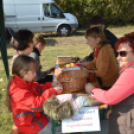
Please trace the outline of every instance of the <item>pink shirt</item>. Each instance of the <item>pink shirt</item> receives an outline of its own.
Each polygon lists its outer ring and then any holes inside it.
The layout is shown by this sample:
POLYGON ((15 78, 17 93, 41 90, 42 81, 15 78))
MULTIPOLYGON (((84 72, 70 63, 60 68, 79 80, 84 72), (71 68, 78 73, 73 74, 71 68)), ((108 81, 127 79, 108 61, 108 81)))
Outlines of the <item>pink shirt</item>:
POLYGON ((104 102, 102 103, 113 105, 118 103, 125 99, 134 93, 134 68, 129 68, 127 69, 122 72, 120 76, 115 83, 108 91, 97 88, 93 88, 91 91, 94 93, 94 97, 99 101, 104 102))

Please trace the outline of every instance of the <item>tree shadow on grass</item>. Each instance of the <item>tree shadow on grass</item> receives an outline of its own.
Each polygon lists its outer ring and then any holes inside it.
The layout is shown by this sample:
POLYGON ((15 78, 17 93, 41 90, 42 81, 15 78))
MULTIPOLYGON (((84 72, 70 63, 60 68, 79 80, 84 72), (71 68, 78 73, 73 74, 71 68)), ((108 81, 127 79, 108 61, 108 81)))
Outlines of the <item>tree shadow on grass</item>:
POLYGON ((46 41, 47 46, 56 46, 54 45, 58 44, 57 40, 53 39, 45 39, 46 41))
POLYGON ((80 30, 78 31, 74 32, 76 33, 72 33, 72 36, 84 36, 86 31, 84 30, 80 30))
MULTIPOLYGON (((50 32, 46 33, 38 33, 45 38, 52 38, 50 37, 54 38, 53 37, 55 38, 60 36, 55 32, 50 32)), ((79 29, 76 31, 71 33, 70 37, 73 36, 84 36, 86 31, 86 29, 79 29)), ((62 38, 62 37, 61 36, 61 38, 62 38)))

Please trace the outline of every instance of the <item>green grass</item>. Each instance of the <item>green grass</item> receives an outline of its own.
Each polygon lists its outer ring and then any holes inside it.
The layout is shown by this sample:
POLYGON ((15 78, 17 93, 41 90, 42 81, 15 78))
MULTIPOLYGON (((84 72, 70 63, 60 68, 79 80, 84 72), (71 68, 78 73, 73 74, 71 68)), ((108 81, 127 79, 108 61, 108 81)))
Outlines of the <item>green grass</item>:
MULTIPOLYGON (((84 37, 85 32, 86 30, 84 29, 79 30, 73 34, 69 37, 62 37, 64 38, 59 37, 55 34, 48 34, 43 37, 46 39, 47 45, 43 51, 41 55, 42 55, 41 58, 42 69, 45 70, 55 66, 55 61, 56 63, 57 56, 67 56, 69 55, 73 57, 79 56, 78 57, 82 58, 87 55, 91 52, 90 48, 86 45, 86 41, 84 37)), ((10 131, 13 124, 12 115, 12 114, 7 112, 7 108, 6 108, 4 103, 5 99, 6 90, 7 82, 6 76, 3 64, 1 57, 1 53, 0 55, 0 79, 1 81, 1 77, 3 79, 2 83, 0 80, 0 130, 0 134, 9 134, 10 131)), ((108 29, 114 33, 117 37, 120 37, 127 33, 134 31, 134 26, 130 26, 118 27, 109 26, 108 29)), ((10 65, 11 59, 14 51, 7 43, 8 62, 10 65)), ((42 34, 43 36, 43 32, 38 34, 42 34)))

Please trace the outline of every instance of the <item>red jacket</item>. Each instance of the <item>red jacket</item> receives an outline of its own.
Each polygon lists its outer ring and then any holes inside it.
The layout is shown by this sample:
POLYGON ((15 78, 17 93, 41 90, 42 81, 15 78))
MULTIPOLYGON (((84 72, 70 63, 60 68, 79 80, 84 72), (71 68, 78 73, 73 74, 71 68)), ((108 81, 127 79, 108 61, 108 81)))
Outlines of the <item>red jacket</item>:
POLYGON ((41 113, 43 110, 42 105, 43 107, 43 102, 48 99, 51 95, 56 94, 57 94, 55 90, 51 87, 51 82, 47 82, 46 84, 40 84, 40 85, 36 82, 27 83, 17 76, 14 76, 10 85, 8 92, 11 97, 11 104, 13 113, 13 117, 15 125, 18 127, 18 131, 24 133, 30 134, 37 133, 47 125, 49 121, 45 115, 41 113))

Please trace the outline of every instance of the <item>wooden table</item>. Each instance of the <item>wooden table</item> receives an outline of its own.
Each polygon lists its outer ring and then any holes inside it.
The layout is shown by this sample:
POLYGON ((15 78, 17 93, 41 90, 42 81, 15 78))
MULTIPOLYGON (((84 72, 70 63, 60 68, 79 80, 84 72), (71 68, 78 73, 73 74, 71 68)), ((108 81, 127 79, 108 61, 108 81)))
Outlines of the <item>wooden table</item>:
MULTIPOLYGON (((56 79, 57 75, 59 75, 65 67, 65 62, 64 64, 59 62, 57 59, 55 69, 53 77, 53 81, 57 81, 57 77, 56 79)), ((108 107, 109 106, 105 104, 101 104, 102 105, 99 105, 100 118, 102 121, 104 114, 103 113, 103 109, 107 109, 108 107)), ((75 92, 68 92, 70 91, 66 92, 64 90, 62 94, 71 93, 77 93, 82 94, 86 94, 85 89, 75 92)), ((53 123, 53 130, 54 128, 54 126, 56 126, 54 121, 53 123)), ((81 132, 77 133, 75 134, 81 134, 81 132)), ((53 134, 55 134, 54 129, 53 131, 53 134)), ((70 63, 72 62, 71 60, 70 63)))
MULTIPOLYGON (((57 59, 54 73, 53 77, 53 81, 57 81, 56 76, 60 74, 65 67, 66 62, 65 64, 64 62, 64 64, 58 61, 58 59, 57 59)), ((68 92, 70 91, 66 92, 64 90, 62 94, 70 93, 74 94, 72 93, 86 94, 85 89, 75 92, 68 92)), ((108 107, 109 106, 105 104, 101 104, 100 106, 99 104, 99 109, 107 109, 108 107)), ((71 60, 70 63, 72 62, 71 60)))

